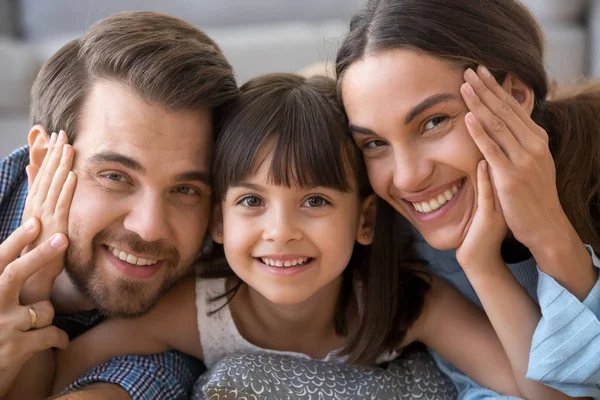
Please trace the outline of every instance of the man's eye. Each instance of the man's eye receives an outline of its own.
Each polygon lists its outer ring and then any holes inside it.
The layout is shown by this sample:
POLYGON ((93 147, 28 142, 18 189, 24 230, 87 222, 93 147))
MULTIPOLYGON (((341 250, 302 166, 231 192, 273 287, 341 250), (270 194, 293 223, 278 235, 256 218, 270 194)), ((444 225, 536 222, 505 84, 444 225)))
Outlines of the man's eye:
POLYGON ((314 208, 318 207, 322 207, 330 204, 327 200, 320 196, 312 196, 305 200, 303 204, 304 207, 314 208))
POLYGON ((262 205, 262 201, 259 197, 255 196, 247 196, 240 200, 241 201, 237 204, 240 204, 246 207, 252 208, 255 207, 259 207, 262 205))
POLYGON ((111 181, 119 182, 123 182, 127 180, 126 179, 123 175, 116 173, 110 173, 102 175, 102 177, 111 181))
POLYGON ((178 194, 189 195, 198 195, 201 193, 195 189, 191 187, 187 186, 177 186, 175 190, 178 194))

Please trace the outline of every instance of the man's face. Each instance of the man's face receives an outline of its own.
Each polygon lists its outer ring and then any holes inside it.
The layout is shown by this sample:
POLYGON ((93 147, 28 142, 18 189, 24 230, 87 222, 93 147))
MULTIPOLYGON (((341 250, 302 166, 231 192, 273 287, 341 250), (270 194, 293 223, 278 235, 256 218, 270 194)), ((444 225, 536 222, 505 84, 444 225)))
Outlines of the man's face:
POLYGON ((80 128, 73 145, 76 152, 74 167, 78 180, 69 217, 69 232, 70 244, 67 254, 66 270, 74 283, 97 307, 110 315, 133 316, 148 311, 164 291, 185 274, 199 253, 206 230, 210 212, 209 166, 213 145, 209 110, 169 111, 163 107, 147 103, 128 87, 112 81, 100 80, 94 84, 83 105, 79 123, 80 128))

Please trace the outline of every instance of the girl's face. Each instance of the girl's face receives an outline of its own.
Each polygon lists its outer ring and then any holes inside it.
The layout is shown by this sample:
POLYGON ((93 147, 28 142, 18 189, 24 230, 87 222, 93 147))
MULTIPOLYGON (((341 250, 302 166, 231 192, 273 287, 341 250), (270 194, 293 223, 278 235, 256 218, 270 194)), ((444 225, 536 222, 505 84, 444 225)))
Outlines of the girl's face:
POLYGON ((350 66, 342 82, 342 95, 354 140, 362 150, 371 183, 376 193, 388 202, 418 229, 431 246, 440 249, 457 248, 464 238, 476 209, 476 165, 483 157, 470 136, 464 120, 468 110, 460 94, 464 71, 455 64, 414 50, 396 49, 368 56, 350 66))
POLYGON ((306 188, 277 186, 270 183, 268 171, 271 161, 270 155, 264 161, 253 176, 235 186, 229 188, 221 204, 222 226, 214 228, 222 232, 222 236, 212 234, 216 241, 223 243, 227 261, 237 276, 272 303, 284 305, 299 304, 307 300, 324 289, 337 290, 339 280, 351 257, 355 239, 366 245, 365 233, 360 229, 362 210, 362 205, 356 190, 347 193, 325 187, 306 188))

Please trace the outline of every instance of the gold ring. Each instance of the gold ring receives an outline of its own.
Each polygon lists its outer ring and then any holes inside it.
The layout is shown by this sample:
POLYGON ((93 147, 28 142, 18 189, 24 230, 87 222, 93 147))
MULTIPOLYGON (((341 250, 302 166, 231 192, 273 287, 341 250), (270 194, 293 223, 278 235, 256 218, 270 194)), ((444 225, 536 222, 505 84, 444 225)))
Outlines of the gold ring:
POLYGON ((32 306, 28 306, 30 307, 28 309, 30 314, 31 320, 31 328, 29 329, 33 329, 36 328, 36 325, 38 317, 36 312, 32 306))

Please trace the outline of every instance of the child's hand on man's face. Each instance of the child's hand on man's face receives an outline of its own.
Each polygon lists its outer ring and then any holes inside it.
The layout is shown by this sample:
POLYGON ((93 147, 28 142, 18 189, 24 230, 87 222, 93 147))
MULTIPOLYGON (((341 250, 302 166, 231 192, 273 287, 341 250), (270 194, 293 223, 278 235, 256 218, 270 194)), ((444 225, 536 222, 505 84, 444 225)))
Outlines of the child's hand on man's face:
MULTIPOLYGON (((67 136, 62 130, 58 135, 54 132, 51 136, 46 155, 40 168, 31 165, 27 167, 29 186, 28 194, 23 215, 23 221, 27 220, 32 217, 38 218, 41 223, 41 233, 34 242, 25 248, 23 255, 56 233, 67 233, 70 206, 76 183, 76 174, 71 171, 74 157, 74 149, 67 142, 67 136)), ((64 256, 47 265, 28 280, 21 293, 21 301, 25 304, 43 300, 48 300, 53 282, 62 271, 64 266, 64 256)))

